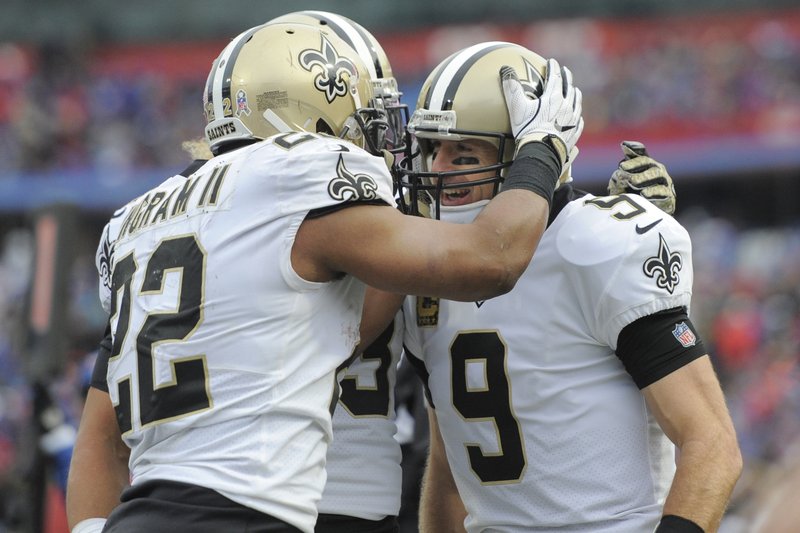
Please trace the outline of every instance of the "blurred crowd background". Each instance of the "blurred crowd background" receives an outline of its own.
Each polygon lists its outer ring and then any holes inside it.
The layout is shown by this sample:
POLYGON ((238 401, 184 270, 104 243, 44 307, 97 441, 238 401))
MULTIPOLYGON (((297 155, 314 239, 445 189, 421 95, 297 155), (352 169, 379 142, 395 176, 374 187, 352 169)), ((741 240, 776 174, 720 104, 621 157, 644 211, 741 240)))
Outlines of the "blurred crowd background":
MULTIPOLYGON (((571 2, 409 0, 398 2, 296 1, 288 9, 322 9, 348 16, 371 30, 384 45, 407 103, 413 109, 421 83, 435 64, 457 49, 484 40, 515 41, 571 67, 584 94, 585 131, 573 172, 578 186, 600 194, 621 157, 619 141, 638 139, 671 171, 678 193, 677 216, 693 238, 695 281, 692 315, 714 357, 745 455, 745 469, 722 529, 723 533, 744 533, 788 466, 800 460, 800 4, 795 1, 704 0, 571 2)), ((115 208, 182 168, 190 159, 180 143, 203 135, 201 91, 212 61, 228 40, 250 26, 287 12, 285 3, 258 1, 114 1, 4 0, 0 13, 0 247, 0 532, 64 533, 63 491, 70 448, 105 318, 98 302, 94 252, 102 225, 115 208)))

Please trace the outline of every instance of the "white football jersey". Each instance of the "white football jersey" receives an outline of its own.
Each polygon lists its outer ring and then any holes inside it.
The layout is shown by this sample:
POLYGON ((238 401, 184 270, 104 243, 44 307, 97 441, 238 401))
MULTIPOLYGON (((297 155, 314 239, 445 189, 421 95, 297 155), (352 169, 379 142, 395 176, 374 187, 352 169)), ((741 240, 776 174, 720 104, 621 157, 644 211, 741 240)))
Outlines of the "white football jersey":
POLYGON ((290 254, 297 231, 309 211, 353 201, 381 201, 393 206, 392 180, 383 160, 338 139, 303 133, 281 134, 212 159, 189 177, 174 176, 118 211, 105 228, 97 259, 102 304, 109 313, 114 342, 106 379, 130 452, 132 484, 160 478, 208 487, 237 502, 286 521, 305 531, 312 531, 325 479, 325 452, 331 436, 330 411, 335 395, 335 372, 358 344, 364 286, 350 275, 329 283, 306 282, 292 268, 290 254))
MULTIPOLYGON (((423 360, 430 377, 428 383, 453 475, 469 515, 465 523, 469 532, 590 531, 594 533, 640 533, 655 530, 674 469, 674 447, 652 421, 643 397, 614 351, 621 329, 641 317, 663 310, 689 305, 693 278, 690 241, 686 231, 672 218, 639 196, 595 197, 590 195, 568 203, 544 234, 529 267, 510 293, 482 302, 460 302, 411 297, 406 300, 406 349, 423 360)), ((442 220, 452 216, 443 208, 442 220)))
POLYGON ((333 416, 333 440, 327 452, 327 482, 318 509, 320 513, 350 516, 371 520, 380 520, 387 516, 398 516, 401 502, 402 473, 401 464, 402 455, 400 444, 393 438, 397 430, 395 419, 395 389, 398 363, 402 352, 403 327, 403 314, 398 312, 393 324, 360 356, 339 374, 341 390, 339 401, 333 416))

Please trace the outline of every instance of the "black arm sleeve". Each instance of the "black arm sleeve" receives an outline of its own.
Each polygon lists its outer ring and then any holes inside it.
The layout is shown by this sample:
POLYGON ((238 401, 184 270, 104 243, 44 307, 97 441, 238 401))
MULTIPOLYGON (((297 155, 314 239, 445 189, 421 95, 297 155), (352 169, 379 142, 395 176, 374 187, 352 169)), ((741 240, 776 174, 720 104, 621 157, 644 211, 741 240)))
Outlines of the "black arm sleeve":
POLYGON ((616 353, 638 387, 642 389, 707 353, 703 343, 687 315, 685 308, 675 308, 641 318, 626 326, 619 334, 616 353))
POLYGON ((107 376, 108 363, 112 348, 112 338, 109 324, 106 328, 104 336, 99 345, 98 352, 93 371, 90 386, 108 393, 107 376))

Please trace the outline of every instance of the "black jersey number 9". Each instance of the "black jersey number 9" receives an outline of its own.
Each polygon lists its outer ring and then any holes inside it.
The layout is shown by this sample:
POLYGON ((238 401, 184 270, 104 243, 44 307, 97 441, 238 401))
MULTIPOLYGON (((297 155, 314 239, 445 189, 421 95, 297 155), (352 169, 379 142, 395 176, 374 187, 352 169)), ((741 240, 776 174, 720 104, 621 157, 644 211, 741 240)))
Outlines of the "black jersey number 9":
POLYGON ((511 483, 520 480, 526 467, 523 439, 519 424, 511 408, 511 392, 506 369, 506 347, 498 333, 493 331, 459 333, 451 346, 452 372, 452 399, 454 408, 468 421, 494 422, 500 452, 487 454, 477 444, 465 444, 472 470, 483 483, 511 483), (471 388, 467 382, 467 368, 470 363, 484 364, 485 383, 471 388))
MULTIPOLYGON (((142 296, 162 294, 167 273, 176 272, 180 277, 177 306, 173 306, 174 311, 148 313, 135 339, 136 369, 134 387, 131 376, 118 381, 119 401, 115 408, 122 434, 132 430, 132 401, 138 402, 141 427, 181 417, 210 407, 211 401, 207 386, 207 370, 204 356, 187 357, 177 361, 171 361, 172 382, 156 387, 154 382, 155 368, 152 351, 159 344, 184 340, 192 334, 201 322, 205 263, 205 254, 194 236, 183 236, 162 241, 147 262, 144 279, 138 293, 142 296)), ((119 260, 115 265, 112 277, 111 309, 118 309, 117 325, 110 358, 119 357, 129 334, 131 311, 132 278, 138 266, 132 253, 119 260), (116 302, 120 294, 122 299, 118 308, 116 302)))

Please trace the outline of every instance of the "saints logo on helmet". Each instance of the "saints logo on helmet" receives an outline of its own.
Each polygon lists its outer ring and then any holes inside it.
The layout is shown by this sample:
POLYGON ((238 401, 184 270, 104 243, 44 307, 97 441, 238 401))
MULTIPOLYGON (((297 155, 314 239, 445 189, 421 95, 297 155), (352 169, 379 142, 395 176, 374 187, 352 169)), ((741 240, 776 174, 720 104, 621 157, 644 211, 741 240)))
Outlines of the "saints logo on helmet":
POLYGON ((419 204, 432 203, 434 213, 439 216, 442 189, 460 189, 492 183, 497 194, 506 170, 512 161, 515 148, 504 95, 499 77, 500 68, 505 65, 513 67, 525 89, 533 95, 541 94, 547 61, 537 54, 517 44, 505 42, 486 42, 466 48, 449 56, 434 69, 422 86, 415 111, 408 122, 408 130, 414 137, 419 148, 418 153, 409 153, 407 159, 413 160, 413 165, 399 169, 398 185, 401 205, 407 213, 417 214, 419 204), (491 164, 467 170, 449 171, 445 173, 431 171, 434 141, 460 141, 468 139, 478 139, 492 143, 496 152, 496 159, 491 164), (467 182, 451 179, 445 186, 444 177, 466 176, 471 174, 485 174, 489 177, 467 182))
POLYGON ((345 74, 356 78, 358 74, 356 68, 348 58, 338 57, 335 49, 326 37, 322 35, 321 51, 313 49, 303 51, 300 56, 300 64, 307 70, 312 72, 316 69, 318 73, 314 80, 314 86, 324 93, 329 103, 336 98, 347 95, 347 85, 345 74))
POLYGON ((340 137, 377 154, 383 147, 383 133, 387 127, 386 114, 375 98, 367 67, 356 51, 329 29, 303 24, 285 22, 264 24, 245 31, 232 40, 213 63, 204 92, 204 106, 207 122, 205 133, 212 152, 216 154, 227 148, 267 138, 278 133, 293 131, 320 132, 340 137))

